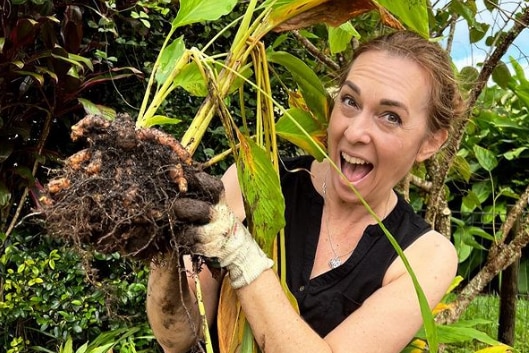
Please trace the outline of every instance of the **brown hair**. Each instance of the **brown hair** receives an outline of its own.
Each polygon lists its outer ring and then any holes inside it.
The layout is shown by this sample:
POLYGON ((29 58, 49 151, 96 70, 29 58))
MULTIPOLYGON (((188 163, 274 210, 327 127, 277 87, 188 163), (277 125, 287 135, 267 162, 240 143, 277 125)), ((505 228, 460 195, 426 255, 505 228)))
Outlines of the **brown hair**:
POLYGON ((415 62, 423 68, 429 77, 431 85, 430 90, 430 106, 428 128, 432 133, 442 128, 450 131, 453 121, 460 118, 466 111, 466 105, 463 99, 451 64, 451 60, 448 54, 439 44, 430 41, 411 31, 397 31, 376 38, 360 45, 354 52, 351 62, 343 73, 338 78, 339 88, 343 85, 354 61, 363 53, 370 51, 384 51, 394 55, 407 58, 415 62))

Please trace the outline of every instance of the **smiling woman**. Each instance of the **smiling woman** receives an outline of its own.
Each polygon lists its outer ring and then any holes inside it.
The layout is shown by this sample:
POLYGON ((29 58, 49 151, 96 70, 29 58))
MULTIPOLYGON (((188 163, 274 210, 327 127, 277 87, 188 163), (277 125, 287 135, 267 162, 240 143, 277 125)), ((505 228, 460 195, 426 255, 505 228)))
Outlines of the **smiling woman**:
MULTIPOLYGON (((257 341, 263 352, 399 352, 408 344, 422 324, 421 313, 414 286, 404 264, 378 224, 356 193, 361 195, 403 249, 431 307, 441 300, 456 273, 457 257, 452 244, 442 235, 431 228, 393 189, 412 167, 432 156, 447 139, 452 120, 464 111, 464 105, 458 90, 447 55, 439 46, 411 32, 401 31, 378 38, 358 48, 351 64, 341 79, 328 126, 328 159, 319 162, 309 155, 283 160, 280 176, 285 205, 286 282, 299 307, 299 314, 292 308, 268 259, 241 222, 245 217, 243 201, 235 167, 231 167, 224 176, 225 197, 211 209, 212 218, 210 224, 194 227, 195 253, 214 259, 226 270, 257 341)), ((149 284, 148 313, 153 330, 166 352, 183 352, 190 348, 194 331, 184 328, 188 321, 199 319, 193 308, 193 284, 180 286, 187 279, 178 268, 176 260, 169 256, 166 264, 153 266, 149 284), (187 308, 185 317, 179 314, 182 308, 187 308), (182 290, 175 294, 174 287, 182 290)), ((214 317, 220 284, 205 268, 199 275, 206 288, 204 295, 208 318, 214 317)))
POLYGON ((331 116, 328 130, 329 144, 329 155, 339 166, 347 181, 335 174, 331 174, 330 185, 331 192, 336 192, 336 196, 346 201, 353 202, 357 197, 350 189, 349 183, 353 184, 380 217, 390 191, 409 171, 415 162, 421 162, 437 151, 447 138, 447 129, 439 129, 434 132, 428 129, 430 92, 423 88, 429 85, 429 78, 418 64, 408 59, 380 50, 372 50, 364 53, 355 60, 337 96, 331 116))

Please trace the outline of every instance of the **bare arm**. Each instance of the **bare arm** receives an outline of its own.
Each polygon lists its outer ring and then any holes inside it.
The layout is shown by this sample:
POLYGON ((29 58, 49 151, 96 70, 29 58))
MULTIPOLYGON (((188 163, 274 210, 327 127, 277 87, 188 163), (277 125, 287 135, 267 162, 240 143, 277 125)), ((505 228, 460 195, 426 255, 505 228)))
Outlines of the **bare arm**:
MULTIPOLYGON (((377 291, 357 310, 323 339, 308 325, 292 307, 281 288, 276 274, 271 270, 264 271, 255 281, 237 291, 243 309, 246 314, 258 343, 264 353, 299 352, 307 353, 312 352, 383 353, 400 352, 414 336, 422 324, 422 318, 416 293, 411 279, 400 258, 397 258, 387 271, 383 281, 383 286, 377 291)), ((411 265, 432 308, 441 300, 454 277, 457 269, 457 255, 453 246, 447 239, 437 232, 431 231, 420 238, 405 250, 405 254, 411 265)), ((235 168, 232 166, 225 175, 223 180, 227 192, 226 199, 233 211, 240 217, 244 212, 235 168)))
MULTIPOLYGON (((195 296, 195 284, 189 274, 192 267, 189 257, 185 256, 185 262, 168 256, 164 264, 151 264, 148 286, 147 303, 147 312, 150 325, 157 340, 166 353, 174 353, 187 352, 197 341, 201 334, 201 323, 195 296)), ((221 281, 213 278, 211 272, 204 266, 199 275, 208 321, 211 326, 215 318, 218 301, 218 293, 221 281)), ((240 189, 237 182, 236 168, 232 167, 223 179, 226 187, 226 195, 230 198, 227 202, 232 204, 234 209, 238 210, 237 215, 244 219, 244 210, 240 189)))
MULTIPOLYGON (((422 324, 422 319, 416 294, 412 282, 403 265, 401 260, 397 259, 387 272, 383 287, 373 294, 363 305, 322 340, 300 317, 293 309, 282 292, 275 274, 271 271, 266 271, 256 280, 238 291, 239 298, 250 323, 255 336, 263 352, 343 352, 382 353, 399 352, 408 344, 422 324)), ((454 277, 457 265, 457 257, 451 244, 438 233, 432 232, 421 238, 406 250, 406 254, 432 307, 441 299, 454 277)))
MULTIPOLYGON (((396 259, 385 274, 382 288, 377 291, 356 311, 324 338, 319 337, 292 307, 282 289, 275 273, 271 269, 261 271, 252 279, 239 287, 237 291, 242 307, 248 319, 258 343, 264 353, 299 352, 327 352, 398 353, 411 340, 422 323, 417 297, 411 280, 400 259, 396 259)), ((457 266, 457 257, 452 244, 437 232, 432 231, 420 238, 406 249, 405 253, 432 307, 440 300, 453 279, 457 266)), ((215 224, 204 226, 198 236, 203 242, 204 255, 222 258, 225 254, 221 251, 231 247, 232 240, 241 239, 242 227, 233 227, 231 220, 226 227, 224 220, 230 215, 224 215, 216 220, 215 224)), ((230 168, 223 179, 227 191, 226 200, 235 214, 242 219, 245 215, 234 168, 230 168)), ((246 241, 244 247, 235 247, 226 258, 239 258, 233 255, 239 254, 240 249, 249 250, 251 246, 246 241)), ((248 259, 258 260, 260 258, 247 256, 242 267, 254 265, 248 259)), ((231 278, 232 273, 230 267, 236 264, 239 271, 241 263, 236 261, 227 263, 231 278)), ((166 349, 167 353, 179 351, 166 349)))
MULTIPOLYGON (((194 292, 194 281, 190 278, 189 273, 185 270, 183 260, 178 261, 176 256, 172 258, 168 257, 164 264, 151 264, 147 295, 147 313, 150 325, 157 340, 162 347, 165 353, 174 353, 187 352, 197 341, 201 334, 201 323, 194 292)), ((218 282, 213 278, 208 270, 205 268, 200 272, 201 282, 208 321, 211 325, 215 316, 217 302, 218 282)), ((191 269, 190 261, 186 258, 186 268, 191 269)))

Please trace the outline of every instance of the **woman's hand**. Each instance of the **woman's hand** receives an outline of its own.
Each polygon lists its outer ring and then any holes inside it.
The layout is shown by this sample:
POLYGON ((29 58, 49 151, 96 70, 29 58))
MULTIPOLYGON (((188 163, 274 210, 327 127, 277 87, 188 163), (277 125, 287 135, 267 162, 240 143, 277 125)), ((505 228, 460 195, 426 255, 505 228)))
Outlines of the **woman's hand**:
MULTIPOLYGON (((186 229, 186 236, 192 245, 192 250, 194 254, 201 255, 219 263, 221 267, 226 268, 228 271, 232 286, 237 289, 247 285, 257 278, 264 271, 272 267, 273 261, 265 254, 247 229, 237 218, 226 204, 222 198, 220 202, 209 208, 209 215, 210 221, 206 224, 197 226, 193 225, 186 229)), ((203 209, 202 205, 197 207, 197 209, 203 209)), ((182 215, 179 215, 179 220, 183 219, 182 215)))

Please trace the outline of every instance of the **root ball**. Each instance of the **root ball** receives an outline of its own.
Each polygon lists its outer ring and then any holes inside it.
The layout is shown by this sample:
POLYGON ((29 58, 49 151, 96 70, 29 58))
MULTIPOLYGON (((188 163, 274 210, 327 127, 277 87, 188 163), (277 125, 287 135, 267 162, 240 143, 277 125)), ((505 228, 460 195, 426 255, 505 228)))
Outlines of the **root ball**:
POLYGON ((71 139, 86 142, 87 148, 70 156, 61 169, 55 171, 54 178, 47 184, 48 196, 43 212, 49 233, 83 247, 88 247, 104 253, 118 252, 125 256, 140 260, 150 260, 160 253, 172 251, 177 247, 181 251, 190 251, 186 238, 179 235, 192 222, 203 223, 209 219, 209 205, 217 203, 223 191, 222 183, 219 179, 204 172, 175 138, 157 129, 136 129, 133 121, 127 114, 121 114, 111 122, 99 116, 88 115, 72 128, 71 139), (199 207, 191 209, 189 200, 194 200, 199 207))

